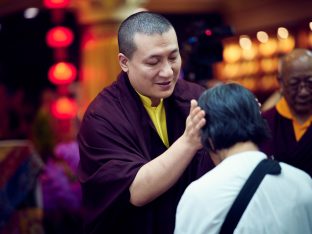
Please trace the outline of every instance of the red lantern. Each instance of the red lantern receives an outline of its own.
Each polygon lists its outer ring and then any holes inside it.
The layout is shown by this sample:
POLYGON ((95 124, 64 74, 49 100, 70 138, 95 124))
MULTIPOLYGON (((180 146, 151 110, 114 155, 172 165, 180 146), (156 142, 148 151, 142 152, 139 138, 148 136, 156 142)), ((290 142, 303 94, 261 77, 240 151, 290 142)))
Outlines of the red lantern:
POLYGON ((69 28, 61 26, 57 26, 49 30, 46 37, 46 41, 47 45, 53 48, 67 47, 68 46, 73 42, 74 36, 72 30, 69 29, 69 28))
POLYGON ((76 67, 73 64, 65 62, 60 62, 50 67, 48 74, 49 79, 53 84, 57 85, 61 85, 68 84, 72 82, 73 82, 76 77, 77 73, 76 67))
POLYGON ((54 116, 58 119, 69 119, 73 118, 77 115, 78 107, 76 101, 70 98, 64 97, 62 97, 58 99, 51 105, 51 111, 53 115, 54 116))
POLYGON ((44 6, 47 8, 55 9, 56 8, 65 8, 69 6, 70 2, 70 0, 44 0, 44 6))

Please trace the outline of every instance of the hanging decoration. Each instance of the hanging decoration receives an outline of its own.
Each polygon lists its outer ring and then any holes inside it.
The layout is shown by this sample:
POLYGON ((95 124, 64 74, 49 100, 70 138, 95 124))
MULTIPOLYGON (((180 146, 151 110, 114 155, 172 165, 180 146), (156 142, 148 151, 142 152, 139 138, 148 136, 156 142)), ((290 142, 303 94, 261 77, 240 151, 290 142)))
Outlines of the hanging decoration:
POLYGON ((74 34, 72 30, 68 27, 64 25, 65 21, 65 14, 70 4, 70 0, 43 0, 44 6, 51 12, 51 16, 52 22, 54 26, 47 31, 46 36, 46 42, 49 47, 53 50, 55 63, 51 65, 48 71, 48 78, 51 83, 57 86, 58 90, 59 97, 52 106, 51 111, 54 116, 59 119, 70 119, 75 117, 78 110, 76 100, 71 97, 69 90, 69 86, 76 80, 77 76, 77 68, 72 62, 68 61, 68 47, 73 43, 74 39, 74 34))

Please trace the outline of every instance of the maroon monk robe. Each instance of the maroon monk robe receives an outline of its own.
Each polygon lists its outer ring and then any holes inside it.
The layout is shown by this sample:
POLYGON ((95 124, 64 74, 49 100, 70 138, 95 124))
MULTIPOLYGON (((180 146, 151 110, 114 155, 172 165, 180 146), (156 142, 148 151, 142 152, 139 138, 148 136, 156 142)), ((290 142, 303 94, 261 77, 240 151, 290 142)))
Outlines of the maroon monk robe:
MULTIPOLYGON (((164 194, 143 207, 134 207, 129 201, 130 197, 129 188, 140 167, 162 153, 167 149, 158 134, 138 95, 132 87, 125 73, 121 73, 117 81, 100 93, 90 105, 84 116, 78 136, 81 160, 79 170, 79 175, 82 185, 85 208, 85 233, 124 233, 147 234, 151 233, 172 234, 174 229, 176 208, 180 198, 185 189, 190 182, 198 178, 214 166, 210 158, 202 149, 194 158, 178 182, 164 194)), ((189 113, 191 99, 197 99, 204 90, 201 86, 183 80, 179 80, 171 97, 164 100, 166 113, 168 136, 170 145, 183 134, 185 127, 185 120, 189 113)))
POLYGON ((312 176, 312 129, 311 125, 302 137, 297 143, 294 131, 292 121, 284 117, 279 114, 275 107, 263 113, 264 118, 267 119, 270 128, 272 132, 272 139, 263 144, 261 148, 267 155, 273 155, 276 160, 287 163, 303 170, 312 176))

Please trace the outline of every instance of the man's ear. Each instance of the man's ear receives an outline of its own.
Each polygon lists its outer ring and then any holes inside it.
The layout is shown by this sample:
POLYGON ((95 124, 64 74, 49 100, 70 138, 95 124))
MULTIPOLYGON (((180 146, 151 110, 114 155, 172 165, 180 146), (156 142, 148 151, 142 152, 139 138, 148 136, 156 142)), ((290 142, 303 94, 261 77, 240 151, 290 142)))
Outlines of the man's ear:
POLYGON ((122 53, 119 53, 118 56, 119 63, 121 68, 124 72, 128 72, 129 68, 128 70, 128 63, 129 59, 122 53))
POLYGON ((210 139, 212 138, 208 138, 208 140, 210 148, 209 153, 210 157, 216 167, 223 159, 221 156, 220 151, 218 152, 216 151, 212 140, 210 139))
POLYGON ((209 136, 208 140, 207 138, 211 151, 215 151, 214 145, 212 140, 209 136))

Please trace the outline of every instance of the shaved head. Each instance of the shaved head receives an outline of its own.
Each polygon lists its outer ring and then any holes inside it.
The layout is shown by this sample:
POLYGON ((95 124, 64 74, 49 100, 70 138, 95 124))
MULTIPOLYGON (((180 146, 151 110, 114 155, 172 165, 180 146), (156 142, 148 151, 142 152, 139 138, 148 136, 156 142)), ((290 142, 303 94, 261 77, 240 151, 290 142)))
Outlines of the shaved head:
POLYGON ((133 54, 136 50, 138 45, 135 44, 134 40, 134 36, 139 33, 146 35, 162 34, 167 32, 171 29, 174 30, 172 25, 166 18, 161 15, 150 12, 145 11, 139 12, 134 14, 130 16, 122 22, 119 28, 118 34, 118 38, 119 52, 122 53, 130 59, 131 59, 133 54))
POLYGON ((281 58, 279 65, 278 72, 278 78, 280 83, 281 91, 293 115, 301 122, 305 122, 312 114, 312 51, 305 49, 294 49, 293 51, 281 58))
POLYGON ((308 67, 312 66, 312 53, 311 51, 307 49, 306 49, 299 48, 295 49, 291 52, 280 59, 278 70, 279 76, 281 78, 283 78, 283 74, 287 73, 290 70, 296 69, 296 67, 308 67))

